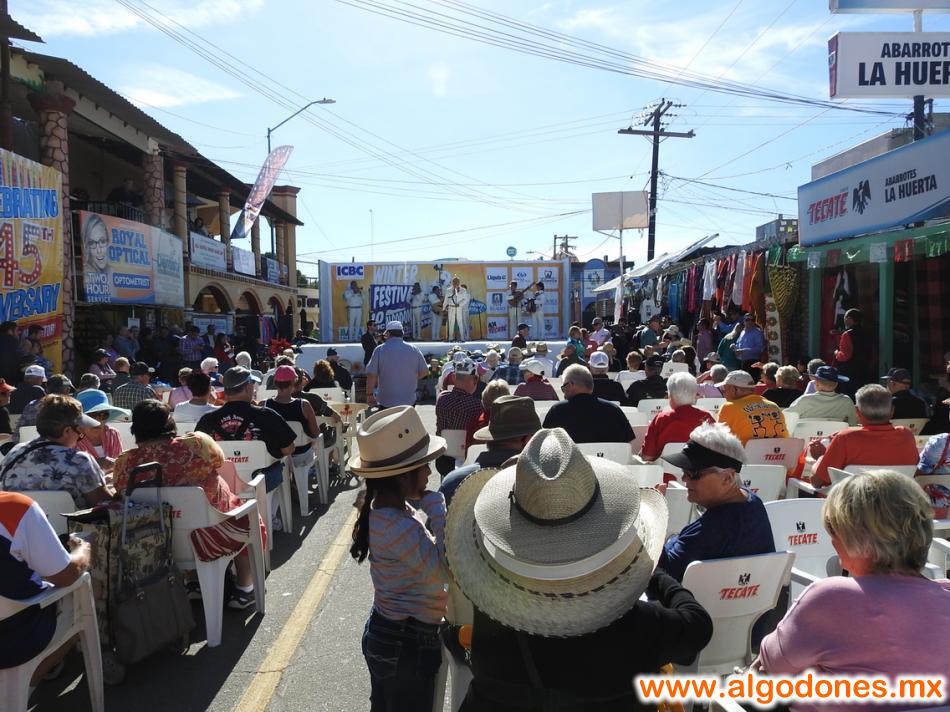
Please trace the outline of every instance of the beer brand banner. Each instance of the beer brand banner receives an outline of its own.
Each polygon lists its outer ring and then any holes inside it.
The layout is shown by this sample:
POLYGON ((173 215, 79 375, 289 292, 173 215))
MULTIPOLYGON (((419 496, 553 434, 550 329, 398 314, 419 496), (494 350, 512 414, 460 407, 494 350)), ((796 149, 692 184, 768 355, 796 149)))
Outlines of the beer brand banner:
POLYGON ((53 372, 60 372, 62 367, 62 338, 63 224, 61 197, 61 174, 53 168, 41 165, 8 151, 0 149, 0 280, 0 321, 15 321, 23 331, 34 324, 42 327, 40 338, 44 357, 51 361, 53 372))
POLYGON ((512 338, 509 326, 509 284, 514 280, 525 293, 519 301, 517 321, 531 324, 530 340, 559 339, 566 333, 568 317, 568 263, 564 262, 511 262, 406 263, 320 263, 320 327, 328 342, 358 341, 368 320, 374 319, 383 330, 387 321, 396 320, 403 322, 407 333, 420 341, 445 341, 450 301, 448 297, 455 276, 467 291, 467 303, 462 318, 467 321, 468 340, 504 341, 512 338), (524 302, 536 293, 539 281, 544 287, 543 297, 535 300, 536 308, 532 313, 524 302))
POLYGON ((80 222, 83 268, 83 300, 92 303, 117 304, 150 304, 177 307, 184 307, 182 243, 179 238, 158 228, 115 217, 80 211, 80 222))

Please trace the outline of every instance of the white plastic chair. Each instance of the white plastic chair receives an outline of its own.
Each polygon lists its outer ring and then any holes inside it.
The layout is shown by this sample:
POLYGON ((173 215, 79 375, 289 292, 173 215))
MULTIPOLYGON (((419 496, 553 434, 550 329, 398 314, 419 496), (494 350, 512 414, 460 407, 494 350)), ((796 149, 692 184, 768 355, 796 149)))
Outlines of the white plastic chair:
POLYGON ((915 442, 918 452, 919 453, 923 451, 931 437, 932 436, 926 436, 915 435, 915 442))
POLYGON ((841 574, 842 568, 829 535, 823 525, 821 515, 823 500, 815 498, 766 502, 765 507, 771 527, 776 551, 793 551, 796 556, 791 573, 791 585, 790 600, 794 601, 807 585, 816 580, 841 574))
POLYGON ((631 449, 629 443, 607 442, 597 442, 595 443, 578 443, 577 447, 581 453, 590 456, 594 456, 606 459, 622 465, 627 465, 631 463, 631 449))
POLYGON ((21 493, 33 499, 43 511, 57 535, 61 536, 68 533, 68 522, 62 513, 71 513, 77 509, 72 496, 69 492, 62 490, 35 490, 33 491, 21 491, 21 493))
POLYGON ((910 478, 914 478, 917 467, 916 465, 863 465, 855 464, 853 465, 848 465, 843 469, 850 474, 861 474, 872 471, 886 470, 896 472, 910 478))
POLYGON ((946 539, 935 537, 932 541, 928 554, 928 564, 927 568, 928 577, 935 579, 940 578, 946 578, 950 569, 950 542, 946 539))
POLYGON ((928 424, 929 420, 926 418, 920 418, 916 419, 895 419, 890 422, 894 427, 901 426, 908 428, 913 432, 915 436, 919 434, 922 429, 928 424))
POLYGON ((648 426, 652 418, 647 414, 640 411, 636 407, 628 406, 621 406, 621 409, 624 413, 632 427, 643 426, 648 426))
POLYGON ((698 398, 695 407, 710 413, 714 420, 718 419, 718 413, 722 406, 727 402, 725 398, 698 398))
POLYGON ((311 459, 306 465, 295 465, 293 454, 286 456, 287 467, 285 471, 293 480, 297 489, 299 509, 301 516, 306 516, 310 513, 309 500, 309 470, 316 463, 318 478, 318 487, 321 504, 326 504, 328 500, 329 478, 329 459, 327 450, 324 446, 322 432, 316 438, 312 438, 304 432, 302 423, 286 421, 295 434, 295 446, 300 447, 306 445, 311 445, 311 459))
POLYGON ((759 497, 764 502, 778 500, 785 490, 786 478, 786 471, 784 467, 778 465, 744 464, 741 469, 739 476, 744 486, 759 497))
POLYGON ((340 402, 346 402, 347 391, 337 386, 333 387, 325 387, 321 388, 315 387, 311 388, 310 392, 315 394, 325 401, 340 402))
POLYGON ((639 451, 643 444, 649 425, 645 424, 643 425, 633 425, 631 426, 634 433, 633 450, 635 451, 639 451))
MULTIPOLYGON (((217 441, 224 453, 226 461, 233 463, 241 480, 249 485, 253 482, 254 472, 267 466, 274 461, 266 448, 266 444, 262 441, 217 441)), ((264 520, 268 543, 268 550, 273 549, 273 534, 270 513, 270 507, 273 496, 281 497, 278 504, 289 531, 292 527, 291 496, 291 482, 285 477, 279 488, 267 494, 264 486, 265 498, 255 497, 260 502, 266 502, 267 510, 261 514, 264 520)))
POLYGON ((639 401, 637 408, 640 412, 646 414, 650 420, 657 414, 665 410, 672 410, 669 400, 665 398, 660 399, 643 399, 639 401))
POLYGON ((132 449, 136 447, 135 439, 131 432, 132 422, 111 422, 107 424, 115 429, 118 435, 123 451, 132 449))
POLYGON ((799 413, 787 409, 783 409, 783 416, 785 420, 786 430, 788 433, 793 434, 797 425, 801 418, 799 413))
POLYGON ((682 451, 686 444, 685 442, 681 443, 675 443, 671 442, 666 444, 662 449, 660 458, 655 462, 663 469, 664 473, 673 475, 678 479, 682 477, 683 472, 680 468, 673 465, 664 460, 663 456, 677 453, 682 451))
POLYGON ((751 637, 753 625, 761 615, 775 608, 782 588, 788 581, 795 554, 785 551, 746 557, 738 557, 707 561, 694 561, 687 566, 682 583, 691 592, 713 620, 713 637, 693 663, 685 669, 703 674, 730 674, 734 667, 748 665, 752 659, 751 637))
POLYGON ((465 445, 466 437, 466 431, 461 429, 446 429, 441 431, 441 435, 446 441, 446 451, 444 455, 455 458, 455 466, 457 467, 464 463, 466 455, 466 449, 465 445))
POLYGON ((16 600, 0 597, 0 621, 35 605, 45 608, 59 603, 56 618, 56 628, 51 640, 44 650, 29 661, 13 668, 0 669, 0 708, 6 712, 25 712, 28 708, 29 688, 32 675, 41 662, 71 638, 78 634, 83 657, 92 712, 105 712, 102 664, 99 633, 90 575, 84 572, 71 586, 49 588, 28 599, 16 600))
POLYGON ((256 500, 249 500, 225 514, 211 507, 202 488, 196 487, 141 487, 132 492, 131 498, 136 501, 159 505, 159 491, 162 500, 173 507, 172 552, 176 563, 182 570, 195 570, 199 580, 206 623, 207 647, 217 647, 221 642, 223 617, 225 573, 231 561, 240 552, 209 562, 200 561, 195 553, 190 536, 193 530, 218 524, 231 519, 248 518, 249 525, 245 548, 249 553, 254 586, 256 611, 261 615, 265 613, 264 558, 258 516, 258 504, 256 500))
POLYGON ((474 464, 478 456, 487 450, 487 445, 483 444, 474 444, 467 449, 464 465, 474 464))
POLYGON ((630 465, 626 468, 637 480, 641 487, 651 488, 663 482, 663 469, 659 465, 653 464, 635 464, 630 465))
MULTIPOLYGON (((316 416, 317 426, 326 426, 335 430, 335 440, 331 448, 326 448, 328 454, 330 449, 337 452, 337 461, 342 473, 345 469, 347 455, 346 452, 347 439, 344 435, 343 422, 340 420, 322 416, 316 416)), ((355 434, 356 428, 351 430, 355 434)))
POLYGON ((688 491, 686 487, 676 482, 670 482, 667 487, 665 495, 668 509, 668 517, 666 538, 678 533, 687 525, 696 518, 696 510, 694 505, 688 501, 688 491))
MULTIPOLYGON (((259 474, 247 481, 242 478, 233 462, 225 461, 217 470, 218 475, 226 482, 233 493, 243 500, 254 499, 259 502, 267 502, 266 487, 263 474, 259 474)), ((261 519, 264 523, 267 542, 264 551, 264 560, 265 574, 271 570, 270 551, 273 547, 271 528, 269 518, 265 516, 261 519)))
POLYGON ((848 423, 843 421, 819 420, 799 420, 796 425, 794 430, 788 429, 788 432, 792 433, 794 438, 800 438, 806 441, 806 442, 813 438, 829 437, 850 427, 848 423))
POLYGON ((788 471, 794 471, 798 466, 798 460, 805 447, 805 440, 798 438, 767 438, 750 440, 745 444, 746 460, 747 464, 765 464, 780 465, 788 471))
POLYGON ((26 425, 20 427, 20 437, 19 442, 22 443, 31 441, 38 437, 38 432, 36 426, 26 425))
POLYGON ((194 432, 197 424, 196 422, 188 421, 176 421, 176 426, 178 435, 183 435, 194 432))

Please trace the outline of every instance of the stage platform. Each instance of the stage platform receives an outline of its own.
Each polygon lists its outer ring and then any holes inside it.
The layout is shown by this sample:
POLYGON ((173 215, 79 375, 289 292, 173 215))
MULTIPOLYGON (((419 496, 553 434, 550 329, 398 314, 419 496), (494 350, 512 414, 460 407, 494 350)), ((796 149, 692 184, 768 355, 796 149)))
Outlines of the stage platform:
MULTIPOLYGON (((302 352, 297 358, 297 365, 312 372, 312 368, 316 361, 325 358, 327 349, 332 347, 337 350, 341 360, 345 360, 362 365, 364 352, 360 343, 322 343, 304 345, 300 347, 302 352)), ((442 358, 455 343, 445 342, 418 341, 410 342, 424 354, 442 358)), ((500 348, 506 351, 509 347, 510 339, 503 342, 491 342, 486 340, 459 342, 467 351, 481 350, 484 354, 487 349, 489 343, 497 343, 500 348)), ((566 344, 566 340, 547 340, 549 357, 554 358, 560 353, 566 344)))

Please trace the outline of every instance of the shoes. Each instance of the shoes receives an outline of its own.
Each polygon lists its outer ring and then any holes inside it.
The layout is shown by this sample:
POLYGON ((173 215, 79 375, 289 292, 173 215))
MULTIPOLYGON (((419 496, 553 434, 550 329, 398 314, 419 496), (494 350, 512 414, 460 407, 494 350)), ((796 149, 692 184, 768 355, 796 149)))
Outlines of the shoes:
POLYGON ((186 589, 188 600, 196 601, 200 601, 202 598, 199 582, 195 579, 190 581, 186 581, 186 589))
POLYGON ((253 590, 249 592, 245 592, 235 587, 231 592, 228 600, 226 604, 228 608, 236 610, 243 610, 255 604, 255 595, 253 590))

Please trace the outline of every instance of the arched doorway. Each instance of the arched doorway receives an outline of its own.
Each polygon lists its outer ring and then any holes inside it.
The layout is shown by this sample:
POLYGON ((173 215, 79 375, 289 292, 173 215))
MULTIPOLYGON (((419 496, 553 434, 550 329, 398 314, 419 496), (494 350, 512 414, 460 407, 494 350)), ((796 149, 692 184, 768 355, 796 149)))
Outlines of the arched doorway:
POLYGON ((254 293, 248 290, 241 293, 241 294, 236 306, 236 312, 243 313, 258 315, 262 312, 260 301, 254 293))
POLYGON ((216 285, 210 284, 200 290, 194 302, 193 307, 195 312, 210 314, 218 314, 229 313, 232 309, 225 291, 216 285))

